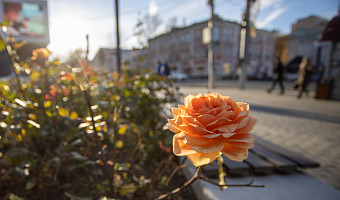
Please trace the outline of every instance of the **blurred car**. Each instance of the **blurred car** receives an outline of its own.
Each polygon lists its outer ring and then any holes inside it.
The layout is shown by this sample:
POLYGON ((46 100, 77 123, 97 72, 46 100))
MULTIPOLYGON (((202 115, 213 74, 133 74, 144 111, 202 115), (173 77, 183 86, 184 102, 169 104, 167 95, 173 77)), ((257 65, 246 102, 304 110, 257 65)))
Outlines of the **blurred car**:
POLYGON ((170 77, 175 81, 184 81, 188 79, 188 75, 184 73, 177 71, 172 70, 171 72, 170 70, 170 77))

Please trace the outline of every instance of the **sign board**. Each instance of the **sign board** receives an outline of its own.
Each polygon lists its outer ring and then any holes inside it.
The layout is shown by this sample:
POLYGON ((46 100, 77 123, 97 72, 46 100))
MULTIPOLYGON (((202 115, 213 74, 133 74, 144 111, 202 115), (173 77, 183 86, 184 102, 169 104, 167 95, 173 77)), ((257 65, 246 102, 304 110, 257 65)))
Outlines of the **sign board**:
POLYGON ((24 41, 28 44, 43 44, 46 46, 49 42, 48 14, 47 13, 47 1, 43 0, 0 0, 0 23, 7 26, 7 33, 16 39, 16 41, 24 41))

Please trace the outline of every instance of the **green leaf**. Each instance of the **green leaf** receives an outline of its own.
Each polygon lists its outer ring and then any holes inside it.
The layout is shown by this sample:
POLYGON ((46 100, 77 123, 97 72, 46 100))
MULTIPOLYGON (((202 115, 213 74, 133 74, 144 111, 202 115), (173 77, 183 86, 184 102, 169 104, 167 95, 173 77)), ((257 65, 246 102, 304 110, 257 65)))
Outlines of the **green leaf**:
POLYGON ((123 196, 131 194, 135 192, 138 188, 139 187, 137 187, 132 183, 130 184, 129 184, 121 186, 120 191, 119 189, 119 193, 123 196))
POLYGON ((100 197, 99 200, 116 200, 114 198, 104 197, 100 197))
POLYGON ((77 160, 83 160, 81 161, 87 160, 87 157, 83 156, 77 152, 74 151, 69 154, 73 155, 71 156, 77 160))
POLYGON ((92 200, 92 197, 82 197, 70 194, 71 193, 65 192, 65 194, 66 196, 75 200, 92 200))
POLYGON ((10 200, 24 200, 24 198, 19 197, 13 194, 10 194, 9 199, 10 200))
POLYGON ((25 188, 26 190, 30 190, 34 188, 36 185, 36 181, 35 180, 31 180, 27 182, 25 188))

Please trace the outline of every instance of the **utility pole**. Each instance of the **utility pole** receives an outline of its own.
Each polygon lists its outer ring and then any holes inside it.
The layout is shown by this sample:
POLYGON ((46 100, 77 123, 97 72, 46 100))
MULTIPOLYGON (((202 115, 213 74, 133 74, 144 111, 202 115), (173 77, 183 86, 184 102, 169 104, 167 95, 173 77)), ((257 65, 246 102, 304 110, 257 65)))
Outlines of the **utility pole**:
POLYGON ((214 44, 213 29, 214 25, 213 21, 214 15, 214 4, 213 0, 208 0, 208 3, 211 7, 211 17, 209 21, 208 22, 208 26, 210 33, 210 41, 208 45, 208 89, 210 93, 214 87, 214 54, 213 52, 214 44))
POLYGON ((240 41, 240 52, 239 56, 241 68, 241 75, 239 78, 240 89, 244 89, 246 88, 247 74, 247 66, 249 61, 247 55, 249 43, 249 38, 250 22, 249 17, 250 19, 250 7, 252 2, 255 2, 255 0, 246 0, 246 9, 243 20, 241 24, 241 29, 240 34, 241 32, 240 41))
POLYGON ((89 36, 87 33, 86 38, 86 46, 87 44, 86 49, 86 60, 88 63, 89 59, 88 61, 89 47, 89 36))
POLYGON ((116 31, 117 45, 116 49, 117 61, 117 71, 120 72, 121 72, 121 63, 120 46, 119 29, 119 15, 118 0, 115 0, 115 4, 116 18, 116 31))

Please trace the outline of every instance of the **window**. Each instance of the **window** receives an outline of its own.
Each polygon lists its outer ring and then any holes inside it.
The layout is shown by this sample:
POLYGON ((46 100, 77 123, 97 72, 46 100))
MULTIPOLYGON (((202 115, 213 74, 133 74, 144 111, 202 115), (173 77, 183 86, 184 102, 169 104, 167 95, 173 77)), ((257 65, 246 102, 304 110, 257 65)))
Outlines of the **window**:
POLYGON ((213 30, 213 41, 219 41, 219 29, 216 27, 214 27, 213 30))
POLYGON ((221 40, 226 41, 232 41, 233 39, 233 31, 230 29, 224 29, 223 34, 223 39, 221 40))

